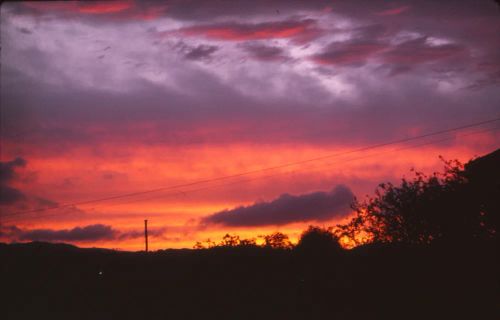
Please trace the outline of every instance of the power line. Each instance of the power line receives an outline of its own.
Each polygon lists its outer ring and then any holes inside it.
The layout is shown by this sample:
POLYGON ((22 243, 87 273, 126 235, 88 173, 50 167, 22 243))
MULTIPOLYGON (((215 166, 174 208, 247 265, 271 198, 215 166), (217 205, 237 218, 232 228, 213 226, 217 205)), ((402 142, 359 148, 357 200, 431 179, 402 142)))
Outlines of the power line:
MULTIPOLYGON (((211 185, 204 187, 172 193, 156 196, 128 201, 120 203, 108 204, 102 205, 105 207, 122 205, 137 202, 158 198, 162 198, 179 195, 179 193, 185 194, 198 191, 214 188, 231 185, 253 181, 260 179, 269 178, 281 175, 295 172, 288 172, 283 172, 247 179, 241 180, 215 185, 211 185)), ((372 157, 403 150, 417 148, 424 146, 447 141, 455 139, 455 137, 448 137, 442 139, 430 141, 414 145, 411 145, 395 149, 362 156, 343 160, 344 163, 372 157)), ((499 130, 500 126, 483 130, 480 130, 460 135, 464 137, 487 132, 499 130)), ((57 216, 62 213, 57 213, 47 214, 41 216, 31 217, 30 219, 46 218, 47 217, 57 216)), ((314 166, 317 168, 334 165, 342 161, 335 161, 324 164, 314 166)), ((6 220, 9 222, 16 221, 15 220, 6 220)), ((91 210, 95 210, 94 206, 91 210)))
POLYGON ((291 162, 275 166, 247 171, 235 174, 213 178, 200 180, 188 183, 180 184, 142 191, 94 199, 55 206, 15 212, 8 215, 4 215, 4 217, 8 217, 15 216, 37 212, 59 209, 113 200, 153 193, 163 191, 177 189, 212 182, 231 179, 256 173, 264 172, 318 161, 341 156, 379 148, 391 145, 404 143, 443 134, 462 130, 500 121, 500 117, 488 120, 469 124, 444 130, 437 131, 421 135, 368 146, 343 152, 327 155, 294 162, 291 162))
POLYGON ((275 166, 248 171, 230 175, 223 176, 215 178, 200 180, 194 182, 169 186, 137 192, 129 193, 113 196, 77 202, 55 206, 15 212, 9 215, 5 215, 4 217, 57 209, 70 207, 118 199, 146 194, 175 189, 206 183, 229 179, 252 174, 308 163, 326 159, 373 149, 379 148, 390 145, 403 143, 441 134, 457 131, 490 123, 495 122, 500 120, 500 118, 493 119, 435 132, 408 138, 368 146, 344 152, 322 156, 305 160, 283 164, 275 166))
MULTIPOLYGON (((170 196, 175 196, 181 194, 185 195, 192 192, 214 188, 231 185, 268 178, 274 177, 285 174, 294 173, 297 171, 280 172, 268 175, 252 178, 234 181, 232 182, 215 185, 211 185, 204 187, 193 189, 178 191, 171 193, 144 198, 131 200, 119 203, 103 204, 103 207, 117 206, 137 202, 159 198, 162 198, 170 196)), ((442 139, 430 141, 423 143, 403 147, 387 151, 379 152, 374 154, 370 154, 354 158, 345 159, 345 160, 331 162, 314 166, 315 168, 329 166, 344 162, 349 162, 357 160, 364 159, 385 154, 408 149, 418 148, 424 146, 452 140, 456 137, 448 137, 442 139)), ((483 130, 475 131, 470 133, 462 134, 461 137, 464 137, 476 134, 499 130, 500 126, 483 130)))

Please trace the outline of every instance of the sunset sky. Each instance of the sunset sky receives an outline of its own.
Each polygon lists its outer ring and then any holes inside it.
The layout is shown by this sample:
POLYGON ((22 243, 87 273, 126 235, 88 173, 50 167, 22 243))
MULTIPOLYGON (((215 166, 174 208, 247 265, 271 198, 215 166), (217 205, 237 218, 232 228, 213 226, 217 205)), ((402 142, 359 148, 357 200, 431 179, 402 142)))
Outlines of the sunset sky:
POLYGON ((219 240, 226 232, 250 238, 276 231, 287 233, 294 241, 308 225, 331 226, 350 218, 349 206, 354 196, 360 199, 373 192, 378 183, 411 176, 411 167, 429 174, 444 167, 438 156, 465 161, 497 149, 500 145, 500 121, 382 147, 363 148, 494 119, 500 118, 500 6, 491 0, 450 1, 340 1, 188 0, 184 1, 45 2, 3 3, 1 9, 1 103, 0 242, 43 240, 130 250, 143 250, 143 219, 149 219, 151 249, 192 247, 196 241, 219 240))

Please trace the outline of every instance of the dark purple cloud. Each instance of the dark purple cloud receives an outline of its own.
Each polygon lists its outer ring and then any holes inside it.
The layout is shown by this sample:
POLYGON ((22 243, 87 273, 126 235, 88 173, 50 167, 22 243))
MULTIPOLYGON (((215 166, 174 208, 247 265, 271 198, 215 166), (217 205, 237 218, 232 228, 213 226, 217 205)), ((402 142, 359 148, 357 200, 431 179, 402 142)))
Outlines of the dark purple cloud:
POLYGON ((296 222, 319 221, 323 221, 344 216, 350 212, 350 205, 355 197, 348 187, 339 185, 329 192, 315 192, 296 196, 288 194, 284 194, 269 202, 258 202, 249 206, 244 206, 218 212, 204 218, 201 223, 212 224, 219 224, 229 226, 252 226, 275 225, 283 225, 296 222))
POLYGON ((313 56, 312 59, 319 64, 328 65, 346 65, 361 66, 365 65, 368 59, 372 58, 376 59, 401 70, 411 70, 412 66, 428 63, 455 57, 461 54, 466 54, 466 49, 463 45, 455 44, 432 44, 431 39, 425 36, 403 42, 396 45, 392 45, 385 40, 378 39, 380 34, 385 31, 377 25, 367 28, 358 29, 362 32, 362 37, 356 39, 343 42, 333 42, 320 53, 313 56))
POLYGON ((25 167, 26 165, 26 160, 20 157, 13 159, 15 160, 4 162, 0 162, 0 205, 10 205, 25 199, 26 197, 23 192, 11 186, 10 183, 17 178, 16 168, 25 167))
POLYGON ((191 60, 205 60, 210 58, 213 53, 217 51, 218 47, 217 46, 205 45, 199 45, 195 47, 188 49, 184 56, 186 59, 191 60))
POLYGON ((243 50, 249 53, 250 57, 258 60, 265 61, 284 61, 288 59, 285 52, 283 48, 276 46, 272 46, 260 44, 250 43, 249 44, 245 44, 241 46, 243 50))
MULTIPOLYGON (((10 161, 4 162, 0 162, 0 216, 3 222, 15 220, 22 220, 26 218, 32 217, 32 215, 19 214, 19 212, 33 210, 31 209, 50 208, 57 207, 58 203, 54 201, 28 193, 12 185, 16 183, 21 185, 33 183, 36 178, 36 172, 24 172, 20 174, 17 169, 26 167, 28 162, 24 158, 18 157, 10 161)), ((65 214, 83 213, 76 208, 66 208, 65 214)))
POLYGON ((91 241, 108 240, 114 239, 117 231, 107 225, 96 224, 94 225, 90 225, 83 227, 77 227, 70 229, 55 230, 51 229, 37 229, 22 231, 17 235, 19 240, 24 241, 55 241, 70 242, 74 241, 79 242, 91 241))
POLYGON ((25 197, 24 193, 17 189, 6 185, 0 185, 0 205, 10 205, 18 202, 25 199, 25 197))
POLYGON ((16 176, 16 174, 15 169, 21 167, 25 167, 27 162, 26 161, 26 160, 20 157, 18 157, 13 160, 5 162, 0 162, 0 183, 4 183, 11 182, 16 176))
MULTIPOLYGON (((133 239, 140 238, 144 237, 144 230, 132 230, 128 231, 122 231, 118 233, 117 234, 116 238, 119 240, 133 239)), ((163 228, 148 228, 148 235, 149 237, 158 238, 163 238, 164 234, 168 229, 169 228, 165 227, 163 228)))
POLYGON ((22 33, 27 35, 32 34, 32 31, 26 28, 18 28, 17 30, 22 33))
MULTIPOLYGON (((143 230, 129 230, 127 231, 119 230, 109 225, 101 224, 94 224, 81 227, 79 226, 69 229, 25 229, 12 225, 6 225, 0 226, 0 239, 6 239, 12 241, 37 241, 60 242, 89 242, 113 240, 121 240, 141 238, 145 235, 143 230)), ((157 238, 164 238, 164 233, 168 228, 150 228, 148 231, 150 237, 157 238)))
POLYGON ((23 230, 14 225, 0 225, 0 238, 6 238, 17 237, 22 231, 23 230))
POLYGON ((366 60, 375 54, 387 48, 386 45, 375 42, 363 42, 350 43, 352 42, 345 43, 341 42, 339 43, 332 43, 321 53, 313 56, 312 59, 316 62, 323 65, 352 65, 361 66, 365 64, 366 60))
POLYGON ((352 28, 352 38, 344 41, 336 41, 332 42, 318 53, 312 56, 312 60, 321 65, 344 66, 355 66, 359 67, 365 65, 368 59, 382 51, 387 50, 390 46, 385 39, 389 36, 393 35, 394 31, 380 23, 376 23, 352 28))

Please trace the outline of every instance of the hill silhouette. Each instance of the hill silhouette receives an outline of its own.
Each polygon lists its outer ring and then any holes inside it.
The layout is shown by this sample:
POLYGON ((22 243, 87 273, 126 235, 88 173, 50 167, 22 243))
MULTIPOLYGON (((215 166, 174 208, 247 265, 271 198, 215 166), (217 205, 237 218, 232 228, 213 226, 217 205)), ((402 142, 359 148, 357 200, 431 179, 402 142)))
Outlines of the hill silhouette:
MULTIPOLYGON (((218 245, 196 250, 161 250, 154 252, 122 252, 104 249, 84 249, 69 245, 38 242, 18 244, 0 244, 0 282, 2 286, 2 319, 215 319, 492 319, 498 316, 498 266, 497 257, 498 203, 500 188, 500 149, 490 154, 472 161, 461 167, 448 161, 448 176, 441 176, 439 181, 419 175, 413 180, 380 191, 374 212, 380 215, 380 224, 408 217, 422 224, 383 225, 372 241, 351 250, 342 250, 337 242, 340 235, 329 229, 311 227, 304 232, 298 245, 292 248, 285 234, 276 233, 267 237, 265 246, 258 246, 252 241, 229 235, 218 245), (378 210, 391 201, 390 194, 402 196, 398 200, 404 210, 378 210), (407 229, 413 231, 406 237, 399 236, 407 229), (422 234, 429 234, 433 238, 420 238, 422 234), (434 189, 427 189, 429 182, 434 189)), ((355 225, 349 224, 343 229, 348 231, 355 225)))

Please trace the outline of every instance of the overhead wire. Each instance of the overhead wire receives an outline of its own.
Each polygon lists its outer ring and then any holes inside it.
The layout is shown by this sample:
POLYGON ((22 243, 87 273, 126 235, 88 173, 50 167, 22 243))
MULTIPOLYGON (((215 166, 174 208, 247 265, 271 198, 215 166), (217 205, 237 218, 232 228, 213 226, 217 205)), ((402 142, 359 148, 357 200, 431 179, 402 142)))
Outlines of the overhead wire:
MULTIPOLYGON (((113 200, 170 190, 177 189, 229 179, 272 170, 290 167, 296 165, 300 165, 349 154, 361 152, 396 144, 400 144, 438 135, 467 129, 495 122, 500 120, 499 118, 489 120, 448 129, 417 136, 369 146, 334 154, 327 155, 310 159, 288 163, 271 167, 248 171, 236 174, 201 180, 193 182, 159 188, 138 192, 130 193, 109 197, 72 203, 64 204, 58 206, 41 208, 11 213, 1 218, 8 218, 37 212, 67 208, 73 208, 79 206, 113 200)), ((292 172, 279 172, 279 173, 248 179, 235 181, 217 185, 210 185, 200 188, 188 190, 179 190, 174 193, 133 200, 121 203, 101 204, 101 206, 111 206, 120 205, 157 198, 190 193, 196 191, 217 187, 251 181, 259 179, 268 178, 292 172)), ((412 146, 408 146, 389 151, 379 153, 345 160, 347 162, 362 159, 381 154, 428 145, 453 139, 456 137, 449 137, 442 139, 428 142, 412 146)), ((464 136, 471 135, 500 129, 497 127, 461 135, 464 136)), ((37 217, 46 217, 61 214, 56 212, 55 214, 43 215, 37 217)), ((339 161, 326 164, 327 165, 337 164, 339 161)))

